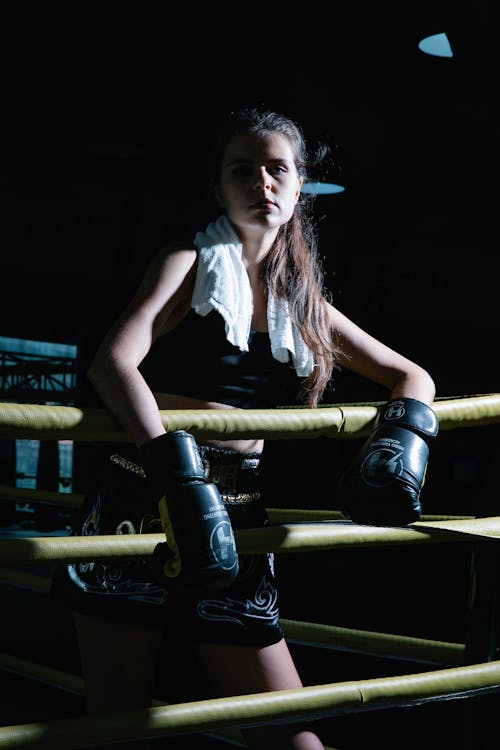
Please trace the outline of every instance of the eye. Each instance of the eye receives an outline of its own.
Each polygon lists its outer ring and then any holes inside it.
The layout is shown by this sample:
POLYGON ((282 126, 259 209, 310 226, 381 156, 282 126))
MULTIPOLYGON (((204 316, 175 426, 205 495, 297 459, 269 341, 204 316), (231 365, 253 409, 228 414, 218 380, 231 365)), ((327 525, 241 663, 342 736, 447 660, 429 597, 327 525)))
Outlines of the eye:
POLYGON ((267 171, 271 174, 283 174, 287 172, 287 170, 284 166, 280 165, 273 165, 275 166, 270 166, 267 171))
POLYGON ((240 164, 234 166, 231 171, 231 174, 235 177, 239 178, 248 176, 251 172, 251 166, 246 164, 240 164))

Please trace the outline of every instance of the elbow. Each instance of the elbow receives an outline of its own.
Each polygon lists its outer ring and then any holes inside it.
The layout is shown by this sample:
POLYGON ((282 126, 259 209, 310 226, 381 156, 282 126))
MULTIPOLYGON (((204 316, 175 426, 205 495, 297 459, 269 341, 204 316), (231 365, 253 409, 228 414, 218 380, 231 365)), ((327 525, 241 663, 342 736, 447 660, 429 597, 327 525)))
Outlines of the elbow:
POLYGON ((426 400, 429 404, 433 401, 436 395, 436 385, 434 380, 428 371, 422 367, 418 367, 417 376, 416 375, 418 387, 423 393, 427 397, 421 400, 426 400))
POLYGON ((112 375, 114 369, 112 361, 97 354, 94 357, 86 371, 86 376, 89 381, 95 388, 99 389, 99 385, 109 379, 112 375))
POLYGON ((432 401, 434 401, 437 391, 435 382, 429 373, 426 373, 428 379, 428 383, 429 391, 431 394, 432 401))
POLYGON ((421 376, 421 381, 420 386, 421 392, 421 396, 420 400, 424 401, 426 403, 430 406, 434 401, 436 394, 436 386, 434 380, 428 372, 424 370, 421 376))
POLYGON ((400 374, 393 386, 391 390, 391 398, 406 397, 413 398, 423 402, 430 406, 434 401, 436 394, 436 385, 434 380, 428 371, 420 366, 414 364, 414 366, 400 374))
POLYGON ((134 377, 138 370, 138 363, 120 355, 107 351, 103 352, 97 352, 86 371, 86 375, 88 380, 98 392, 108 392, 118 386, 134 377))
POLYGON ((98 362, 94 358, 87 369, 86 374, 87 380, 95 387, 100 380, 101 376, 101 368, 98 362))

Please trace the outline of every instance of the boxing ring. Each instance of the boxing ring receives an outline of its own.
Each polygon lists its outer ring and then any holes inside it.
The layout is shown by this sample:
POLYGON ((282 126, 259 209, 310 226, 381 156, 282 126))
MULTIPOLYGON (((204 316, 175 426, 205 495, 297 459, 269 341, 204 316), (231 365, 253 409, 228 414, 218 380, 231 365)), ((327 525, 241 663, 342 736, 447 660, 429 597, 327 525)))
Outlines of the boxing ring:
MULTIPOLYGON (((448 642, 285 619, 281 621, 288 641, 302 646, 378 656, 425 664, 429 668, 418 673, 306 686, 300 689, 165 705, 157 700, 151 709, 94 717, 68 718, 0 727, 0 747, 11 748, 40 748, 71 750, 91 745, 160 737, 205 734, 233 746, 246 747, 239 729, 267 724, 322 720, 344 714, 389 709, 457 699, 466 700, 500 692, 500 661, 497 657, 495 623, 497 543, 500 539, 500 516, 423 516, 421 520, 403 528, 360 526, 344 519, 338 511, 268 508, 271 526, 264 529, 247 529, 234 531, 239 554, 273 552, 278 555, 361 548, 415 545, 446 545, 468 542, 473 550, 469 596, 470 628, 466 643, 448 642)), ((166 430, 186 429, 199 439, 257 437, 273 440, 328 438, 349 439, 369 435, 374 425, 378 403, 268 410, 160 411, 166 430)), ((40 592, 48 592, 50 578, 22 569, 51 563, 150 555, 165 534, 126 535, 121 536, 79 537, 60 536, 0 538, 0 583, 40 592)), ((43 405, 2 403, 0 407, 0 440, 18 439, 128 442, 126 435, 105 410, 43 405)), ((500 393, 459 398, 438 399, 434 405, 442 431, 500 424, 500 393)), ((0 669, 77 694, 84 692, 81 678, 4 652, 0 654, 0 669)), ((74 507, 82 501, 82 495, 0 486, 0 499, 11 500, 20 497, 31 502, 74 507)), ((490 747, 477 734, 472 748, 490 747)))

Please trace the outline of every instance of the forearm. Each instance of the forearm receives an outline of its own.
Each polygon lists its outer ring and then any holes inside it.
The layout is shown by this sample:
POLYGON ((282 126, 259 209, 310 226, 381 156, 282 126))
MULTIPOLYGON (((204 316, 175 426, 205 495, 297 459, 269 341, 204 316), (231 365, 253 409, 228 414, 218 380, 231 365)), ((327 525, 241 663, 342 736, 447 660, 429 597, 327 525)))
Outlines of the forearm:
POLYGON ((136 367, 120 365, 115 363, 108 363, 104 365, 92 365, 87 374, 90 381, 106 407, 114 416, 122 427, 130 436, 137 446, 149 440, 165 432, 155 397, 141 374, 136 367))
POLYGON ((393 399, 406 397, 416 399, 430 406, 434 399, 436 391, 434 381, 425 368, 385 345, 361 329, 337 310, 330 308, 332 324, 340 351, 338 364, 388 389, 388 398, 393 399))

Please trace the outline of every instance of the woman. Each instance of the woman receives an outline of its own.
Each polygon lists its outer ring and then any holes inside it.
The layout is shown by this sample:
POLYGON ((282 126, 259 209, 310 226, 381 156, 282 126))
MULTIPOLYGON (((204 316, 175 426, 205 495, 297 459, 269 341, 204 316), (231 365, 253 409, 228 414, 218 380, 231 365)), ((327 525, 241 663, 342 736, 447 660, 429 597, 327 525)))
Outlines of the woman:
MULTIPOLYGON (((90 712, 106 712, 147 707, 151 702, 155 664, 165 624, 189 638, 218 695, 225 696, 298 688, 302 685, 279 624, 279 610, 271 555, 237 560, 231 529, 266 524, 266 516, 259 497, 258 464, 264 441, 257 439, 211 440, 197 447, 189 433, 166 433, 158 410, 174 409, 268 408, 288 403, 291 391, 298 388, 307 406, 316 407, 335 367, 346 367, 387 388, 390 403, 412 404, 426 411, 435 397, 434 382, 423 368, 380 343, 331 306, 325 297, 307 196, 300 191, 307 176, 308 158, 302 132, 294 122, 279 114, 251 109, 230 115, 214 150, 214 190, 222 214, 191 242, 172 243, 153 259, 135 296, 100 346, 87 374, 100 397, 139 448, 133 460, 113 457, 113 479, 84 511, 82 533, 113 533, 155 530, 156 502, 167 488, 163 506, 163 527, 177 539, 162 551, 153 575, 143 561, 119 569, 99 564, 68 566, 54 584, 54 594, 69 601, 74 611, 90 712), (205 520, 207 503, 216 502, 217 513, 228 512, 223 538, 232 561, 215 572, 213 581, 197 588, 198 574, 206 581, 207 569, 193 551, 176 496, 189 497, 193 514, 205 520), (182 462, 183 478, 171 477, 172 445, 176 461, 182 462), (130 513, 124 507, 124 492, 138 497, 130 513), (131 482, 138 484, 137 493, 131 491, 131 482)), ((255 728, 244 732, 250 747, 319 750, 324 745, 307 725, 255 728)), ((362 517, 345 497, 346 515, 362 517)), ((210 526, 201 546, 214 536, 210 526)))

